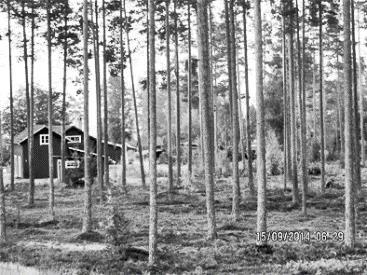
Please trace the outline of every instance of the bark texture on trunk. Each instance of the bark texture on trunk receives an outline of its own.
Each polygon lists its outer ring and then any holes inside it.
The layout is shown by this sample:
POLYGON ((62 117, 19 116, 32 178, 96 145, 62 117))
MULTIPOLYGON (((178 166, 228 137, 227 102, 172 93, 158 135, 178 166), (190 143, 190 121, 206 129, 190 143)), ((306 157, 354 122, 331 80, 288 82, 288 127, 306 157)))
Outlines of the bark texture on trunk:
POLYGON ((125 129, 125 88, 124 69, 125 61, 124 63, 125 58, 124 54, 125 54, 124 46, 123 33, 123 2, 124 1, 120 0, 119 14, 120 18, 120 55, 121 71, 120 75, 121 87, 121 143, 122 147, 121 156, 121 184, 125 193, 127 192, 126 187, 126 156, 125 129))
MULTIPOLYGON (((261 0, 255 0, 254 7, 254 23, 255 39, 255 57, 256 79, 256 104, 257 110, 256 114, 257 118, 257 150, 258 154, 257 161, 257 185, 258 189, 257 200, 257 233, 267 232, 266 214, 266 175, 265 142, 265 123, 263 85, 263 58, 262 35, 261 4, 261 0)), ((266 245, 266 239, 258 239, 258 245, 266 245)))
POLYGON ((83 69, 84 101, 84 152, 85 150, 84 159, 84 178, 85 182, 84 191, 84 212, 83 219, 82 232, 88 232, 92 230, 92 207, 91 188, 90 165, 90 160, 89 133, 89 96, 88 77, 89 73, 88 62, 88 6, 88 0, 84 0, 83 3, 83 65, 84 65, 83 69))
POLYGON ((191 5, 189 1, 187 6, 188 18, 188 70, 188 146, 189 144, 188 153, 188 165, 189 179, 191 183, 192 175, 192 49, 191 22, 191 5))
POLYGON ((320 98, 319 102, 320 120, 320 132, 321 154, 321 192, 324 193, 325 191, 325 136, 324 131, 325 133, 324 122, 324 106, 323 83, 323 39, 322 16, 323 12, 322 3, 320 0, 319 7, 319 69, 320 73, 319 78, 319 86, 320 98))
POLYGON ((216 231, 216 227, 214 203, 214 175, 215 171, 214 156, 214 124, 213 99, 210 88, 211 84, 210 73, 209 50, 208 13, 208 0, 198 0, 197 3, 198 33, 198 38, 199 76, 199 89, 202 113, 202 131, 204 147, 204 167, 205 175, 206 199, 208 230, 207 235, 208 239, 215 239, 217 235, 216 231))
POLYGON ((180 115, 180 98, 179 65, 179 52, 178 48, 179 44, 178 37, 178 17, 177 10, 178 0, 174 0, 174 12, 175 18, 174 23, 175 35, 174 40, 175 38, 175 65, 176 87, 176 150, 177 158, 176 156, 177 168, 177 187, 180 183, 181 171, 181 130, 180 122, 181 124, 180 115))
POLYGON ((95 29, 93 33, 94 46, 95 58, 94 57, 95 63, 95 71, 96 91, 97 127, 97 177, 98 183, 100 187, 100 198, 103 202, 103 188, 104 184, 103 173, 103 159, 102 154, 103 156, 102 132, 102 119, 101 100, 101 96, 100 63, 100 58, 99 35, 98 11, 98 5, 97 0, 95 0, 95 29))
MULTIPOLYGON (((5 242, 6 242, 7 239, 6 234, 6 217, 5 198, 5 194, 3 176, 3 167, 0 165, 0 243, 5 242)), ((3 148, 2 141, 3 141, 2 126, 2 115, 0 111, 0 148, 3 148)), ((3 152, 4 151, 0 150, 0 164, 3 162, 3 152)))
POLYGON ((157 200, 157 173, 156 150, 157 135, 156 96, 155 52, 155 5, 154 0, 149 0, 148 4, 149 10, 149 38, 150 50, 149 54, 150 62, 150 68, 149 72, 150 76, 150 116, 151 114, 150 123, 150 133, 149 137, 150 141, 149 155, 150 163, 150 208, 149 231, 149 265, 152 266, 156 264, 157 258, 157 225, 158 221, 157 200))
POLYGON ((65 148, 66 142, 65 137, 66 125, 66 105, 67 73, 67 58, 68 42, 67 38, 68 32, 68 15, 67 11, 68 5, 68 0, 65 0, 64 21, 64 30, 63 53, 63 80, 62 103, 62 124, 61 147, 61 183, 65 183, 65 148))
POLYGON ((10 109, 10 185, 11 191, 14 191, 15 186, 14 185, 14 177, 15 179, 14 172, 14 121, 14 117, 13 94, 13 81, 12 58, 12 40, 11 17, 11 11, 10 0, 7 0, 7 11, 8 19, 7 17, 8 27, 8 47, 9 55, 8 53, 9 63, 9 95, 10 103, 9 101, 10 109))
POLYGON ((352 85, 352 73, 351 66, 352 68, 351 51, 351 36, 350 25, 351 19, 350 10, 351 0, 343 0, 343 22, 344 29, 343 33, 344 41, 344 61, 343 59, 344 67, 344 105, 345 127, 344 131, 345 139, 345 240, 345 245, 351 248, 353 248, 355 244, 355 235, 354 202, 354 193, 353 170, 354 157, 353 154, 353 104, 352 100, 353 96, 352 85))
POLYGON ((232 89, 232 184, 233 188, 232 193, 232 216, 234 220, 238 220, 239 218, 240 189, 239 174, 238 160, 239 148, 239 137, 238 133, 239 129, 238 104, 237 78, 236 57, 236 48, 235 25, 234 5, 233 1, 230 1, 229 6, 230 28, 230 41, 231 53, 232 89))
POLYGON ((49 163, 49 179, 50 191, 49 198, 50 216, 53 221, 55 218, 54 204, 55 206, 54 197, 54 186, 53 175, 54 171, 53 158, 53 110, 52 93, 53 95, 52 86, 52 55, 51 32, 51 0, 47 0, 47 36, 48 58, 48 125, 49 141, 48 145, 49 163))
MULTIPOLYGON (((296 95, 294 79, 295 79, 294 74, 295 69, 294 66, 294 62, 293 31, 292 29, 289 29, 287 34, 288 38, 289 64, 289 82, 290 116, 290 131, 291 139, 290 137, 291 157, 291 167, 292 173, 291 171, 292 189, 292 201, 294 204, 298 204, 299 200, 297 164, 297 151, 296 147, 297 139, 296 116, 296 95)), ((292 25, 294 20, 293 19, 293 13, 290 16, 290 25, 292 25)), ((291 10, 293 6, 291 3, 291 10)))
MULTIPOLYGON (((166 60, 167 82, 167 92, 168 108, 167 113, 168 111, 167 118, 168 118, 167 123, 167 138, 168 160, 168 178, 169 184, 168 188, 169 190, 169 194, 171 194, 173 187, 173 171, 172 162, 173 164, 172 157, 172 104, 171 81, 171 71, 170 48, 170 40, 171 34, 169 26, 170 21, 169 16, 170 0, 166 0, 166 14, 165 18, 166 32, 166 60)), ((189 94, 189 105, 190 103, 190 92, 189 94)), ((190 140, 190 134, 189 136, 189 142, 190 140)), ((190 117, 190 112, 189 115, 190 117)))

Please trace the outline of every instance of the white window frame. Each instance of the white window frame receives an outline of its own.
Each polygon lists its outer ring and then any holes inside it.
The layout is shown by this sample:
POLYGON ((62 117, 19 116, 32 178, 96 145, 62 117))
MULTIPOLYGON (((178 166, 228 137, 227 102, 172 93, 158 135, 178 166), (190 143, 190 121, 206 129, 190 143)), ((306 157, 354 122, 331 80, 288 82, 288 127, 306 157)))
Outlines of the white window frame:
POLYGON ((67 143, 74 144, 80 143, 82 142, 81 137, 81 135, 69 135, 64 138, 67 140, 67 143), (75 139, 77 140, 74 140, 75 139))
POLYGON ((40 137, 40 145, 49 145, 49 135, 47 134, 41 134, 40 137))

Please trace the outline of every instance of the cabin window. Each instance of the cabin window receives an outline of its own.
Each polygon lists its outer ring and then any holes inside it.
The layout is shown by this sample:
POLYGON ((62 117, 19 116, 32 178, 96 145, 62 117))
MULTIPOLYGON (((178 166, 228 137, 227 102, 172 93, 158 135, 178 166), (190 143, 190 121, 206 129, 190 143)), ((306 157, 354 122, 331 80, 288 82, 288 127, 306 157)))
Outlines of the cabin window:
POLYGON ((74 135, 72 136, 67 136, 65 137, 68 143, 81 143, 81 136, 79 135, 74 135))
POLYGON ((40 135, 40 145, 48 145, 49 143, 49 135, 47 134, 42 134, 44 135, 40 135))

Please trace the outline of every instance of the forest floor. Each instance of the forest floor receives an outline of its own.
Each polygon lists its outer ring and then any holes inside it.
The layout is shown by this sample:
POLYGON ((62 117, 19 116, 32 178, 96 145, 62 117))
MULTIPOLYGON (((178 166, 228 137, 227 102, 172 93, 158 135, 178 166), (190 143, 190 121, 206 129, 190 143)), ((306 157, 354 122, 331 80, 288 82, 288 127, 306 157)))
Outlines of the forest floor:
MULTIPOLYGON (((269 241, 269 247, 260 250, 256 245, 256 200, 249 198, 244 182, 248 179, 241 179, 242 195, 240 218, 239 222, 232 222, 230 217, 232 192, 230 178, 217 180, 215 191, 215 200, 218 238, 215 242, 206 240, 206 221, 205 194, 200 184, 193 190, 179 189, 169 201, 165 192, 166 178, 159 178, 159 194, 158 199, 159 211, 158 238, 159 264, 155 273, 183 274, 346 274, 367 274, 367 205, 364 194, 359 204, 356 248, 351 252, 343 246, 342 237, 344 226, 344 201, 343 176, 333 172, 339 169, 329 165, 328 172, 334 180, 333 188, 327 188, 325 194, 320 194, 318 188, 320 177, 310 177, 307 217, 302 215, 300 209, 292 207, 290 191, 284 192, 282 176, 268 177, 268 218, 267 223, 269 231, 289 231, 310 232, 310 240, 269 241), (322 240, 322 232, 329 232, 327 240, 322 240)), ((147 272, 148 225, 149 219, 149 192, 137 185, 138 180, 128 178, 128 196, 124 195, 121 188, 115 183, 113 193, 125 217, 129 222, 129 245, 137 249, 125 255, 114 253, 106 243, 104 230, 109 211, 109 205, 99 202, 97 186, 93 186, 93 230, 100 233, 100 237, 87 241, 76 238, 82 229, 83 206, 83 189, 70 189, 56 184, 55 193, 57 223, 48 222, 48 199, 49 189, 46 181, 41 181, 36 185, 35 207, 27 207, 27 183, 23 180, 18 180, 15 192, 7 194, 7 218, 9 242, 0 248, 0 262, 17 262, 23 265, 62 270, 67 274, 68 269, 73 274, 139 274, 147 272)), ((363 169, 363 179, 367 180, 367 169, 363 169)))

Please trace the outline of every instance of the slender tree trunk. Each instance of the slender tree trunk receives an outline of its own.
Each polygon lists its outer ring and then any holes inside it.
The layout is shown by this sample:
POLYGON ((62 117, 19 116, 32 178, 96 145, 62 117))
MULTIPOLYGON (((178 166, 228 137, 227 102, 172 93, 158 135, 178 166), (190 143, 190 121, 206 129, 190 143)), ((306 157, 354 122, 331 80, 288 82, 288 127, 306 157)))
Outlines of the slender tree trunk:
POLYGON ((156 102, 156 80, 155 57, 155 4, 153 0, 148 0, 149 8, 149 38, 150 50, 149 54, 150 64, 150 68, 149 72, 150 76, 150 113, 151 117, 150 122, 150 132, 149 136, 150 140, 149 156, 150 160, 150 210, 149 231, 149 265, 152 266, 156 264, 157 258, 157 224, 158 220, 157 201, 157 170, 156 153, 157 131, 156 102))
POLYGON ((14 129, 14 116, 13 95, 13 84, 12 63, 12 40, 11 19, 11 11, 10 0, 7 0, 8 26, 8 46, 9 56, 8 54, 9 60, 9 87, 10 95, 9 93, 10 103, 10 186, 12 192, 15 188, 14 181, 14 129))
MULTIPOLYGON (((125 30, 126 32, 126 40, 129 59, 130 72, 131 80, 132 90, 134 109, 135 119, 135 123, 137 134, 137 138, 139 154, 140 168, 142 184, 142 188, 146 188, 145 177, 144 164, 143 159, 142 148, 140 132, 138 116, 137 105, 135 86, 132 59, 132 53, 130 47, 130 43, 129 30, 127 26, 125 30)), ((126 3, 126 1, 124 0, 124 12, 125 18, 127 18, 126 3)), ((151 80, 151 74, 150 76, 150 82, 151 80)))
MULTIPOLYGON (((265 116, 264 111, 265 111, 263 91, 263 58, 262 35, 261 5, 261 0, 255 0, 254 7, 254 20, 255 42, 255 57, 256 79, 256 104, 257 110, 256 114, 257 118, 257 150, 258 154, 257 161, 257 184, 258 188, 257 201, 257 233, 267 232, 266 217, 266 174, 265 143, 265 116)), ((266 245, 266 239, 258 239, 258 245, 266 245)))
MULTIPOLYGON (((291 149, 291 160, 292 174, 291 172, 292 178, 292 200, 294 204, 298 204, 299 202, 298 182, 297 175, 297 162, 296 139, 297 134, 296 125, 296 95, 294 79, 294 62, 293 55, 294 57, 293 38, 293 30, 290 29, 288 32, 288 40, 289 62, 289 84, 290 106, 290 116, 291 132, 290 130, 291 137, 290 141, 291 149)), ((293 13, 290 16, 290 25, 292 25, 294 21, 293 18, 293 13)), ((291 8, 293 7, 293 3, 291 3, 291 8)))
POLYGON ((177 185, 181 184, 180 183, 181 171, 181 142, 180 109, 180 101, 179 68, 179 52, 178 48, 179 44, 178 37, 178 18, 177 9, 178 1, 174 0, 174 10, 175 18, 174 22, 175 36, 175 65, 176 87, 176 146, 177 156, 176 160, 177 164, 177 185))
POLYGON ((340 85, 339 66, 339 50, 337 53, 337 90, 338 110, 339 116, 340 142, 340 163, 342 163, 344 162, 343 157, 344 159, 344 151, 345 153, 344 144, 345 146, 344 137, 344 127, 342 111, 342 95, 340 89, 340 85))
POLYGON ((353 67, 352 76, 353 102, 354 118, 353 117, 354 136, 355 142, 354 140, 355 158, 354 170, 355 191, 359 193, 361 186, 361 174, 360 163, 361 159, 360 148, 360 140, 359 142, 360 134, 359 122, 358 101, 358 87, 357 64, 356 49, 355 28, 354 5, 354 1, 351 1, 351 19, 352 51, 352 69, 353 67))
POLYGON ((108 90, 107 81, 107 52, 106 48, 107 44, 106 33, 106 13, 105 0, 102 0, 102 25, 103 47, 103 103, 104 107, 103 109, 104 113, 103 118, 103 127, 104 125, 103 134, 103 141, 104 139, 103 145, 104 161, 103 165, 104 169, 104 179, 102 189, 104 188, 104 184, 107 188, 108 196, 108 200, 112 199, 111 198, 111 189, 109 181, 109 165, 108 146, 108 142, 109 138, 108 133, 108 93, 107 88, 108 90))
POLYGON ((29 180, 29 184, 28 203, 31 207, 34 203, 34 185, 31 179, 32 170, 29 162, 31 158, 31 150, 30 152, 31 144, 31 135, 32 137, 30 122, 30 103, 29 82, 29 78, 28 71, 29 73, 28 64, 28 51, 26 31, 26 21, 25 4, 25 0, 22 0, 22 19, 23 41, 23 54, 25 73, 25 84, 26 94, 27 116, 27 121, 28 153, 28 162, 29 180))
POLYGON ((54 186, 53 175, 54 171, 53 158, 53 113, 52 90, 52 61, 51 28, 51 0, 47 0, 47 35, 48 57, 48 124, 49 142, 48 146, 49 160, 49 179, 50 189, 49 200, 51 220, 55 219, 54 203, 54 186))
MULTIPOLYGON (((94 59, 95 63, 95 70, 96 92, 97 119, 97 178, 100 188, 100 195, 101 203, 103 200, 103 188, 104 184, 103 173, 103 159, 102 154, 103 156, 102 133, 102 122, 101 99, 101 91, 100 68, 100 59, 99 36, 98 12, 98 4, 97 0, 95 2, 95 28, 93 32, 94 47, 95 57, 94 59)), ((125 150, 124 146, 122 150, 125 150)))
POLYGON ((344 135, 345 133, 345 237, 344 242, 347 247, 354 248, 355 242, 354 196, 353 169, 354 158, 353 155, 353 130, 352 121, 353 117, 352 86, 352 75, 351 68, 352 64, 351 55, 351 43, 350 36, 351 38, 350 24, 351 20, 350 15, 351 0, 343 0, 343 4, 344 46, 344 104, 345 126, 344 135))
MULTIPOLYGON (((34 130, 34 103, 34 76, 35 68, 34 70, 35 54, 35 41, 34 43, 35 37, 35 18, 36 17, 32 16, 31 25, 31 74, 30 89, 29 112, 29 130, 31 134, 29 141, 29 163, 28 161, 30 171, 29 173, 30 189, 33 188, 30 192, 29 201, 29 205, 33 205, 34 201, 34 191, 35 186, 34 181, 34 176, 33 172, 34 168, 34 138, 33 134, 34 130), (33 195, 31 198, 31 192, 33 195)), ((34 14, 34 6, 35 4, 33 0, 32 0, 31 5, 31 14, 34 14)))
POLYGON ((148 32, 149 24, 149 12, 148 1, 146 1, 146 6, 147 12, 146 16, 147 32, 147 38, 146 36, 147 42, 147 49, 146 47, 147 55, 146 57, 147 61, 147 86, 146 84, 147 92, 147 114, 148 112, 147 119, 147 130, 148 144, 148 148, 150 148, 150 141, 149 137, 150 129, 150 95, 149 91, 150 85, 150 79, 149 70, 150 66, 149 55, 149 47, 150 49, 149 40, 149 30, 148 32))
POLYGON ((192 47, 191 26, 191 8, 190 3, 189 1, 187 5, 188 17, 188 70, 188 147, 189 145, 188 152, 188 165, 189 179, 191 183, 192 175, 192 47))
MULTIPOLYGON (((296 7, 297 15, 296 13, 297 36, 297 48, 298 70, 298 94, 299 100, 298 100, 300 119, 300 152, 301 168, 302 190, 302 214, 307 215, 306 201, 307 185, 307 171, 306 156, 307 152, 306 147, 306 126, 304 105, 305 97, 305 84, 304 77, 305 79, 304 66, 304 51, 305 45, 304 43, 301 49, 299 18, 298 0, 296 0, 296 7), (301 51, 302 53, 302 60, 301 57, 301 51)), ((304 31, 304 18, 305 14, 304 3, 303 4, 302 23, 303 43, 305 42, 304 31)))
POLYGON ((359 14, 360 14, 359 8, 357 9, 358 35, 358 42, 359 64, 358 68, 359 82, 359 86, 358 84, 359 91, 359 95, 360 101, 359 99, 360 124, 361 144, 360 142, 361 159, 362 167, 366 166, 365 165, 366 159, 365 145, 364 122, 364 108, 363 104, 364 100, 362 81, 363 74, 362 71, 363 70, 362 65, 361 44, 362 43, 361 36, 361 31, 359 14))
POLYGON ((316 111, 317 106, 316 105, 316 70, 317 72, 316 63, 315 52, 313 52, 313 83, 312 87, 313 97, 313 111, 312 109, 313 115, 313 136, 314 140, 316 140, 317 118, 316 111))
POLYGON ((84 161, 84 175, 85 185, 84 190, 85 194, 84 197, 84 210, 83 219, 82 232, 87 232, 91 231, 92 227, 92 207, 91 188, 90 165, 90 157, 89 134, 89 96, 88 77, 89 73, 88 62, 88 31, 89 33, 88 24, 88 0, 84 0, 83 3, 83 62, 84 66, 83 69, 84 101, 84 161))
MULTIPOLYGON (((171 71, 170 48, 170 37, 169 18, 170 0, 166 0, 166 13, 165 17, 166 37, 166 60, 167 82, 167 98, 168 102, 167 115, 167 138, 168 160, 168 185, 169 197, 173 190, 173 179, 172 156, 172 101, 171 96, 172 98, 171 91, 171 71)), ((189 124, 190 122, 190 111, 189 112, 189 124)), ((189 105, 190 103, 190 92, 189 94, 189 105)), ((190 142, 190 133, 189 135, 189 144, 190 142)), ((188 109, 190 110, 190 104, 188 109)), ((190 169, 190 163, 189 166, 190 169)), ((190 130, 190 125, 189 128, 190 130)))
POLYGON ((6 233, 6 217, 5 198, 5 194, 3 178, 3 152, 2 148, 3 148, 2 142, 3 138, 2 129, 2 114, 0 111, 0 162, 0 243, 6 242, 7 238, 6 233))
POLYGON ((324 124, 324 106, 323 83, 323 39, 322 16, 323 12, 322 7, 322 3, 320 0, 319 5, 319 62, 320 62, 319 66, 320 76, 319 75, 320 80, 319 85, 320 99, 319 103, 320 113, 320 131, 321 153, 321 192, 324 193, 325 191, 325 136, 324 131, 325 133, 324 124))
MULTIPOLYGON (((288 133, 287 134, 288 122, 288 103, 287 96, 288 98, 287 87, 287 67, 286 50, 285 21, 285 15, 283 14, 282 18, 282 63, 283 69, 282 67, 283 85, 282 84, 283 92, 283 104, 284 108, 283 115, 283 121, 284 125, 283 127, 284 143, 283 147, 284 147, 283 151, 284 159, 284 176, 283 178, 284 192, 287 188, 287 177, 289 177, 288 168, 289 165, 288 160, 288 154, 287 150, 289 141, 287 137, 288 133)), ((286 12, 285 11, 283 6, 283 13, 286 12)))
POLYGON ((248 62, 248 57, 247 34, 247 8, 245 2, 243 4, 243 23, 244 45, 244 49, 245 83, 246 92, 245 96, 246 112, 245 117, 246 115, 246 141, 248 161, 247 160, 248 178, 248 186, 250 191, 250 195, 255 198, 255 190, 253 176, 252 158, 251 137, 250 130, 251 132, 250 123, 250 100, 249 85, 248 62))
POLYGON ((68 6, 69 8, 68 0, 63 0, 65 1, 64 20, 64 33, 63 56, 63 81, 62 104, 62 125, 61 148, 61 183, 65 183, 65 148, 66 142, 65 138, 66 130, 66 96, 67 74, 67 58, 68 42, 67 38, 68 34, 68 6))
MULTIPOLYGON (((231 126, 232 124, 232 120, 233 116, 232 115, 233 109, 232 102, 233 104, 232 95, 233 87, 232 78, 232 60, 231 58, 232 54, 230 30, 230 24, 229 5, 228 0, 224 0, 225 10, 225 15, 226 35, 226 39, 227 59, 228 74, 229 90, 229 102, 230 112, 231 126)), ((232 154, 233 156, 233 151, 232 154)))
POLYGON ((239 218, 240 189, 239 176, 238 161, 239 147, 238 149, 239 141, 238 132, 239 128, 238 107, 237 81, 236 62, 236 54, 235 27, 234 4, 231 0, 229 4, 230 28, 230 38, 231 54, 232 76, 231 74, 232 82, 232 174, 232 183, 233 187, 232 202, 232 215, 234 220, 238 220, 239 218))
POLYGON ((121 143, 122 147, 121 156, 121 184, 125 193, 127 193, 126 186, 126 154, 125 131, 126 133, 125 126, 125 81, 124 77, 125 61, 125 54, 123 34, 123 0, 120 0, 119 14, 120 18, 120 55, 120 61, 121 71, 120 75, 121 87, 121 143))
POLYGON ((209 44, 210 62, 211 84, 211 93, 213 97, 214 122, 214 146, 215 164, 217 163, 218 157, 218 152, 217 133, 217 94, 214 88, 216 85, 216 80, 214 74, 214 67, 213 62, 214 64, 213 55, 213 20, 211 3, 210 2, 208 7, 209 17, 209 44))
POLYGON ((209 49, 208 17, 208 0, 197 0, 197 7, 198 33, 198 38, 199 76, 199 92, 201 96, 202 119, 203 125, 202 131, 204 143, 204 165, 205 175, 206 197, 208 231, 207 235, 208 239, 215 239, 217 235, 216 230, 215 212, 214 203, 214 175, 215 171, 214 156, 214 125, 213 98, 210 93, 210 87, 211 83, 210 74, 209 49))

